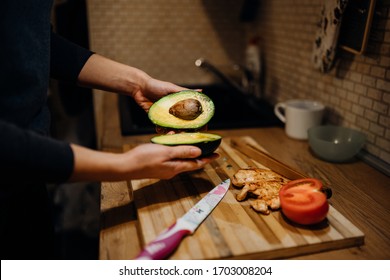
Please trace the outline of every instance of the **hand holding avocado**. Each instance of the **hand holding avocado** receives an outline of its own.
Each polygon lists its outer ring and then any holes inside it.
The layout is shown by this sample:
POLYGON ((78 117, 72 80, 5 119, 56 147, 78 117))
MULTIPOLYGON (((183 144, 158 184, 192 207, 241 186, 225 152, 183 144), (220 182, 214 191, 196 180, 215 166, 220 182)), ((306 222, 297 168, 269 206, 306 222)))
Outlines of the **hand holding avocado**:
POLYGON ((132 89, 127 87, 125 94, 131 96, 141 108, 148 112, 153 103, 170 93, 185 90, 185 88, 176 85, 172 83, 159 80, 153 78, 149 76, 145 73, 141 73, 141 79, 145 81, 143 83, 139 83, 132 89))
POLYGON ((124 154, 123 153, 124 160, 128 162, 126 166, 130 169, 126 172, 130 178, 135 179, 150 178, 169 179, 182 172, 193 171, 202 168, 216 157, 216 155, 211 155, 213 156, 199 158, 201 151, 199 148, 187 145, 172 147, 162 145, 148 144, 143 144, 135 148, 124 154))
MULTIPOLYGON (((182 145, 178 147, 171 147, 160 145, 148 144, 137 147, 123 154, 114 154, 86 149, 77 145, 71 145, 75 158, 75 164, 74 171, 70 180, 74 181, 89 180, 109 181, 126 180, 138 178, 158 178, 162 179, 169 178, 182 172, 191 171, 201 168, 215 158, 215 155, 199 158, 202 153, 200 149, 192 145, 182 145)), ((83 84, 92 86, 98 82, 100 87, 113 92, 118 92, 133 97, 137 104, 147 112, 151 110, 151 106, 168 97, 173 92, 187 91, 186 89, 169 82, 162 81, 155 79, 138 69, 113 62, 98 55, 93 55, 79 76, 83 78, 83 84), (116 73, 121 73, 120 77, 109 76, 116 73), (103 64, 108 68, 103 71, 103 64), (100 72, 91 71, 98 68, 100 72), (121 81, 124 76, 126 81, 121 81)), ((197 121, 203 116, 206 106, 200 101, 202 113, 191 122, 197 121)), ((198 103, 191 101, 192 115, 197 109, 198 103)), ((174 108, 178 111, 180 106, 187 108, 187 102, 183 102, 174 108)), ((206 124, 196 129, 204 129, 206 124)), ((168 129, 166 125, 164 129, 168 129)))

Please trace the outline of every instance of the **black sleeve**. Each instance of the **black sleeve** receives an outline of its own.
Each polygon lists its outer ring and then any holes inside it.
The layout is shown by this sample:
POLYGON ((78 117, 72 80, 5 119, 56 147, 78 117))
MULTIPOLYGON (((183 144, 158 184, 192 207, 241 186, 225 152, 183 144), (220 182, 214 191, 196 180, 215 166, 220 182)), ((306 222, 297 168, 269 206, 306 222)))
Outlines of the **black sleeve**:
POLYGON ((21 129, 14 125, 0 120, 0 170, 2 182, 22 182, 31 183, 35 182, 58 183, 67 181, 72 173, 74 166, 74 157, 73 152, 69 144, 46 137, 35 133, 31 131, 21 129))
POLYGON ((79 74, 84 65, 93 53, 93 52, 69 41, 53 32, 51 34, 51 47, 50 74, 52 78, 73 83, 76 83, 79 74))

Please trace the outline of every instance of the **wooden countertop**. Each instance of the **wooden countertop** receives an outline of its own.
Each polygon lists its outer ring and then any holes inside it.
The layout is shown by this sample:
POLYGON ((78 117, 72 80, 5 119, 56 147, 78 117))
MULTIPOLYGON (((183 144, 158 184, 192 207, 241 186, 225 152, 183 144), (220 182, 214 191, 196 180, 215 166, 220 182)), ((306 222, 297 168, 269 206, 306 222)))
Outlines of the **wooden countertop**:
MULTIPOLYGON (((311 152, 306 141, 299 141, 288 138, 280 127, 267 128, 239 129, 212 131, 225 137, 250 136, 270 153, 275 158, 307 176, 319 178, 327 185, 332 186, 333 194, 331 205, 365 234, 365 244, 359 247, 355 247, 299 256, 293 259, 390 259, 390 178, 360 160, 349 163, 337 164, 330 163, 317 159, 311 152)), ((101 222, 99 259, 133 259, 141 249, 141 242, 138 235, 139 231, 138 226, 137 215, 132 197, 132 193, 128 182, 103 182, 101 192, 101 222)), ((97 116, 98 136, 101 149, 117 152, 121 152, 124 144, 137 144, 149 142, 151 135, 143 135, 122 137, 119 128, 119 118, 117 110, 117 98, 114 94, 98 93, 100 99, 95 109, 97 116)))

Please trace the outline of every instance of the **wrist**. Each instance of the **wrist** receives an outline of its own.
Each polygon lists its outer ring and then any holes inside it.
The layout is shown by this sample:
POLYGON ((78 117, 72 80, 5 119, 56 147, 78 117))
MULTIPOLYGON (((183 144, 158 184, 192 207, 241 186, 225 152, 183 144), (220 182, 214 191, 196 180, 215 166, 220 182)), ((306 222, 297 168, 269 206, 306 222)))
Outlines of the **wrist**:
POLYGON ((144 89, 151 77, 141 70, 106 58, 97 54, 93 54, 89 59, 84 66, 81 71, 78 78, 78 82, 80 85, 123 94, 133 96, 140 89, 144 89))
POLYGON ((117 181, 122 179, 123 175, 123 166, 120 154, 111 153, 92 150, 87 148, 72 144, 71 145, 74 155, 74 166, 70 181, 117 181))
POLYGON ((136 68, 129 66, 125 66, 128 68, 125 72, 125 76, 123 78, 124 82, 124 86, 123 90, 126 95, 134 96, 137 91, 143 90, 147 87, 147 83, 151 78, 148 74, 143 71, 136 68))

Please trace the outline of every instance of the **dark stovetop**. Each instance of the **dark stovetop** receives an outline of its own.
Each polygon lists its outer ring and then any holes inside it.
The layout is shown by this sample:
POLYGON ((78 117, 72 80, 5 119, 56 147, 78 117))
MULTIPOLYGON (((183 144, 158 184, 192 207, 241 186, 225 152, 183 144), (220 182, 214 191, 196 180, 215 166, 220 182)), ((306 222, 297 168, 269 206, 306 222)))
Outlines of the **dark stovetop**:
MULTIPOLYGON (((273 110, 273 106, 266 101, 247 97, 228 88, 222 85, 198 86, 185 86, 188 88, 202 88, 204 93, 208 95, 213 101, 215 105, 215 114, 208 124, 208 130, 258 127, 283 126, 274 114, 273 110)), ((145 111, 144 111, 136 104, 132 98, 125 96, 119 96, 119 104, 121 131, 122 135, 128 135, 149 134, 156 133, 155 129, 155 125, 150 122, 145 111)))

